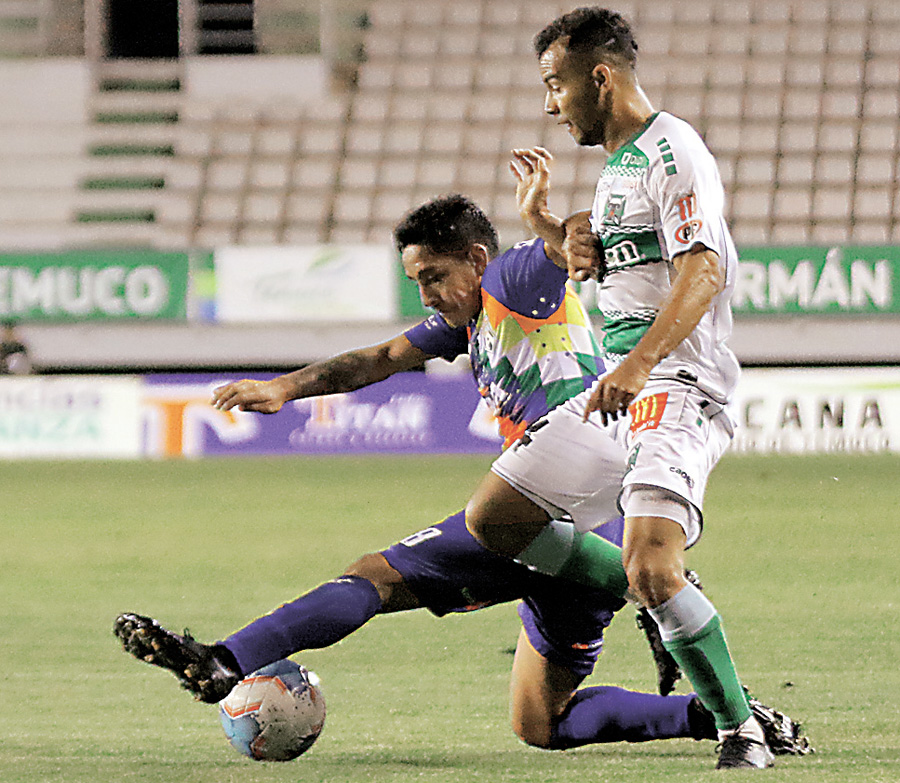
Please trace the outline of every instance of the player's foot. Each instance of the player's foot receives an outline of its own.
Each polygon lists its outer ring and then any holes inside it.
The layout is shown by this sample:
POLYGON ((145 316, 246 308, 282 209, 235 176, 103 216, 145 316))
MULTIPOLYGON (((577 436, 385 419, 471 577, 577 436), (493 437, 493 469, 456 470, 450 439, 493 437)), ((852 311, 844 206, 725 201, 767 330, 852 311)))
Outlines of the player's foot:
POLYGON ((748 693, 748 700, 753 714, 761 726, 763 730, 767 744, 775 755, 804 755, 815 752, 807 737, 801 734, 802 724, 782 713, 761 703, 758 699, 748 693))
MULTIPOLYGON (((765 705, 748 693, 748 700, 753 714, 762 729, 766 743, 774 755, 793 755, 800 756, 815 752, 807 737, 801 733, 802 725, 775 709, 765 705)), ((694 696, 687 708, 691 737, 697 740, 710 739, 717 739, 717 733, 713 714, 701 703, 698 697, 694 696)))
POLYGON ((774 755, 765 743, 739 733, 735 733, 725 738, 718 747, 719 759, 715 769, 755 768, 760 769, 774 766, 774 755))
POLYGON ((229 654, 221 646, 198 643, 186 630, 183 636, 167 630, 152 618, 130 613, 124 613, 115 619, 113 632, 122 643, 124 650, 142 661, 170 670, 178 679, 183 687, 191 692, 198 700, 209 703, 216 703, 226 697, 242 677, 235 662, 222 660, 229 654))
MULTIPOLYGON (((657 671, 658 691, 663 696, 669 695, 683 675, 679 665, 663 645, 661 634, 657 623, 645 608, 641 607, 637 609, 636 621, 638 626, 643 632, 649 644, 657 671)), ((689 570, 685 570, 685 579, 699 589, 703 590, 702 584, 696 572, 689 570)))
POLYGON ((774 755, 766 743, 763 728, 752 714, 734 730, 718 731, 720 743, 717 747, 719 758, 716 769, 750 768, 759 769, 774 766, 774 755))

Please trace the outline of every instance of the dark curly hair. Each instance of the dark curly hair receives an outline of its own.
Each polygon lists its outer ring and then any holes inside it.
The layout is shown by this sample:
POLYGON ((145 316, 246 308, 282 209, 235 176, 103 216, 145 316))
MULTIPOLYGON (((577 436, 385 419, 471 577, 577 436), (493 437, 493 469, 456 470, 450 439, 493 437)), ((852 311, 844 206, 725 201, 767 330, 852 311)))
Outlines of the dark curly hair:
POLYGON ((537 56, 541 57, 548 48, 560 38, 567 38, 565 45, 568 50, 598 50, 601 54, 619 60, 634 69, 636 63, 638 47, 629 24, 620 14, 610 10, 594 6, 595 7, 580 7, 557 18, 535 36, 533 43, 537 56))
POLYGON ((454 253, 466 251, 472 244, 481 244, 487 247, 491 259, 499 253, 499 242, 497 233, 490 221, 478 206, 468 198, 459 194, 452 194, 431 200, 408 213, 394 229, 394 239, 397 250, 402 253, 408 245, 421 245, 436 253, 454 253))

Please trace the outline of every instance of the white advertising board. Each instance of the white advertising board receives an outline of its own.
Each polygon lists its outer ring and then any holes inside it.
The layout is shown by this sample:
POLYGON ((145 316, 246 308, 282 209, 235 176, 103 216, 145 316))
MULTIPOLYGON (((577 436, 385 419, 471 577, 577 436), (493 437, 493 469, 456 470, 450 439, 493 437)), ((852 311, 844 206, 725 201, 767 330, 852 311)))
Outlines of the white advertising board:
POLYGON ((264 247, 223 248, 215 251, 216 299, 217 320, 225 323, 388 321, 397 317, 395 255, 390 246, 359 245, 355 246, 264 247))
POLYGON ((739 384, 734 411, 739 425, 731 452, 776 453, 855 453, 900 452, 900 368, 830 368, 826 369, 746 369, 739 384))
POLYGON ((140 396, 141 380, 136 377, 86 377, 57 376, 51 377, 0 378, 0 458, 30 458, 34 457, 65 458, 71 457, 134 458, 140 456, 140 396))

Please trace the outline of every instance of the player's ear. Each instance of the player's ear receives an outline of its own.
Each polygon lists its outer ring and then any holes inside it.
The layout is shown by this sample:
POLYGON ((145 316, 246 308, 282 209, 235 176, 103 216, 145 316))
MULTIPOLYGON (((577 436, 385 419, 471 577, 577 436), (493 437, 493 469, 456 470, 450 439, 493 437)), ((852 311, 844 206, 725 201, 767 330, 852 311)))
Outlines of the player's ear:
POLYGON ((591 78, 597 88, 608 87, 611 83, 612 75, 612 71, 609 65, 605 63, 599 63, 592 68, 591 78))
POLYGON ((468 256, 478 274, 482 275, 490 259, 490 255, 486 246, 481 244, 471 244, 468 252, 468 256))

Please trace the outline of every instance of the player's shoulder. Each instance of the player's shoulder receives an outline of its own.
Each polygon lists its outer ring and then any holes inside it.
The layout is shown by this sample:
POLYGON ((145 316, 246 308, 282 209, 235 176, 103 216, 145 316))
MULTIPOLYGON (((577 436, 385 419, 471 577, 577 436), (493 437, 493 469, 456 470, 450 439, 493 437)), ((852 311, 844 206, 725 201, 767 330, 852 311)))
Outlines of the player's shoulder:
POLYGON ((487 264, 482 279, 482 286, 490 288, 492 285, 504 283, 508 284, 530 270, 535 270, 550 262, 546 255, 542 239, 532 239, 515 244, 493 259, 487 264))
POLYGON ((558 306, 567 277, 566 272, 555 265, 548 257, 542 239, 534 239, 516 244, 497 257, 488 264, 482 277, 482 287, 489 295, 512 311, 535 317, 547 317, 548 313, 543 312, 551 305, 558 306))
POLYGON ((687 187, 699 177, 704 181, 717 178, 717 166, 714 158, 697 131, 687 121, 665 112, 660 112, 639 140, 641 148, 648 160, 648 174, 651 187, 659 187, 665 190, 687 187))
POLYGON ((536 238, 517 243, 496 257, 488 266, 498 269, 502 267, 514 264, 531 262, 536 263, 543 263, 547 258, 542 239, 536 238))
POLYGON ((688 122, 667 112, 659 112, 637 140, 636 144, 652 163, 670 164, 675 156, 681 151, 693 156, 699 154, 709 156, 709 151, 697 130, 688 122))

